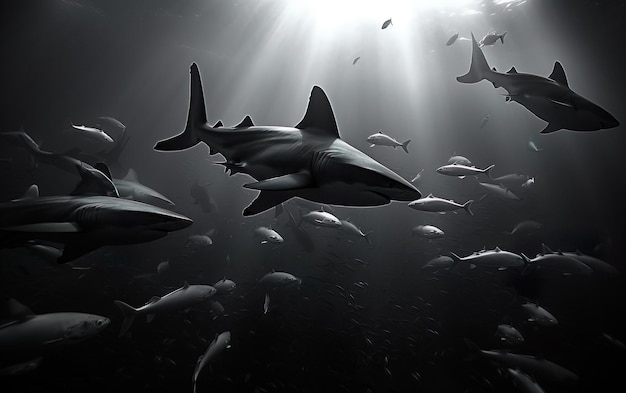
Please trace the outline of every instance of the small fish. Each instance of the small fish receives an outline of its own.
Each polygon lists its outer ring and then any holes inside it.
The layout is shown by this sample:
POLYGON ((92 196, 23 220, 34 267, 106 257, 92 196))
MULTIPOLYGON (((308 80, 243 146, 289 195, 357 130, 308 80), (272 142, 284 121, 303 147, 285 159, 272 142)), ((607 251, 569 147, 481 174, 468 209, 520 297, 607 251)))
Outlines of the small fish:
POLYGON ((170 267, 169 260, 165 260, 165 261, 159 263, 157 267, 157 273, 160 274, 164 273, 168 271, 170 267))
POLYGON ((109 143, 113 143, 114 141, 107 133, 100 129, 83 125, 76 125, 71 123, 72 128, 77 130, 84 131, 84 135, 96 140, 103 141, 109 143))
POLYGON ((469 200, 463 204, 460 204, 453 201, 435 197, 431 193, 427 197, 412 201, 407 205, 411 208, 417 210, 433 212, 442 212, 451 211, 459 209, 465 209, 471 216, 474 213, 471 210, 471 205, 473 202, 473 200, 469 200))
POLYGON ((535 183, 535 178, 533 177, 529 177, 522 185, 522 187, 527 189, 533 187, 535 183))
POLYGON ((233 281, 224 277, 223 279, 216 282, 213 286, 216 290, 216 295, 220 295, 229 294, 234 291, 236 287, 236 283, 233 281))
POLYGON ((445 233, 437 227, 432 225, 419 225, 414 227, 412 231, 412 235, 418 235, 425 238, 430 239, 436 239, 444 237, 445 233))
POLYGON ((543 228, 543 224, 533 220, 525 220, 518 223, 509 234, 520 237, 527 237, 536 234, 543 228))
POLYGON ((554 326, 558 324, 557 318, 544 308, 536 304, 528 302, 528 303, 522 304, 522 307, 527 313, 529 315, 528 320, 536 323, 543 326, 554 326))
POLYGON ((270 299, 269 294, 266 293, 265 295, 264 304, 264 314, 267 314, 270 309, 270 299))
POLYGON ((355 58, 352 63, 354 65, 358 62, 361 57, 359 56, 355 58))
POLYGON ((404 151, 408 154, 409 153, 408 148, 408 144, 412 141, 409 139, 404 142, 400 143, 395 139, 383 133, 381 129, 378 132, 367 137, 367 142, 371 143, 370 147, 373 147, 377 145, 384 146, 390 146, 394 148, 398 147, 402 147, 404 151))
POLYGON ((449 46, 455 43, 457 40, 459 36, 459 33, 457 32, 449 38, 445 45, 448 46, 449 46))
POLYGON ((467 158, 463 156, 458 155, 454 155, 449 158, 448 163, 449 164, 457 164, 461 165, 472 166, 472 165, 471 161, 467 158))
POLYGON ((497 34, 496 32, 491 32, 484 36, 479 42, 479 47, 481 47, 493 45, 497 42, 498 39, 501 40, 502 44, 504 43, 504 38, 507 33, 506 30, 505 32, 501 34, 497 34))
POLYGON ((460 178, 464 178, 466 176, 475 176, 480 174, 484 174, 491 178, 490 172, 496 165, 491 165, 483 169, 477 168, 473 166, 467 166, 460 164, 456 163, 439 167, 436 171, 437 173, 450 176, 455 176, 460 178))
POLYGON ((510 345, 520 344, 524 342, 524 338, 518 330, 512 326, 507 324, 498 324, 496 335, 499 337, 500 341, 504 342, 510 345))
POLYGON ((275 244, 282 244, 284 241, 283 237, 279 233, 272 229, 264 226, 259 226, 254 231, 256 236, 262 239, 260 243, 265 244, 270 243, 275 244))
POLYGON ((193 392, 196 393, 196 386, 198 377, 200 373, 207 363, 214 360, 218 355, 222 353, 225 349, 230 348, 231 337, 231 333, 229 331, 225 331, 216 336, 207 349, 204 354, 199 357, 194 371, 192 379, 193 385, 193 392))
POLYGON ((337 228, 342 225, 341 221, 336 217, 330 213, 326 212, 322 210, 323 211, 312 211, 302 216, 302 220, 300 222, 304 221, 316 226, 320 227, 333 228, 337 228))
POLYGON ((387 20, 382 24, 381 29, 386 29, 388 26, 393 25, 392 20, 391 18, 387 20))
POLYGON ((543 150, 543 148, 539 148, 535 143, 534 141, 529 141, 528 144, 529 149, 534 152, 538 152, 542 150, 543 150))

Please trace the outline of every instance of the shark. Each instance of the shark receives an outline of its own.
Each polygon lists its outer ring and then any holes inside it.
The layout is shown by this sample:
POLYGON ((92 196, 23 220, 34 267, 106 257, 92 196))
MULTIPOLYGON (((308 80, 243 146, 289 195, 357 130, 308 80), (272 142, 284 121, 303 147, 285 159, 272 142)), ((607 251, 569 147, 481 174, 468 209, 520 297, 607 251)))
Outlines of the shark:
POLYGON ((210 126, 207 119, 202 82, 197 63, 193 63, 190 68, 191 77, 190 102, 186 126, 181 134, 156 142, 154 150, 166 152, 186 150, 202 142, 209 147, 209 155, 220 153, 227 160, 219 163, 231 170, 230 174, 243 173, 257 181, 242 185, 246 188, 260 191, 255 200, 242 211, 243 216, 250 216, 262 213, 296 196, 314 202, 358 207, 387 205, 392 201, 411 201, 421 197, 421 193, 409 182, 394 172, 344 141, 340 136, 332 107, 326 93, 317 85, 312 88, 307 109, 301 121, 295 127, 277 126, 255 126, 248 115, 235 127, 210 126))
MULTIPOLYGON (((38 240, 64 244, 63 252, 56 261, 60 263, 66 263, 105 245, 118 245, 142 243, 165 237, 168 233, 189 227, 193 221, 189 218, 177 213, 141 202, 103 195, 93 195, 88 192, 84 195, 39 196, 38 189, 32 188, 26 197, 0 203, 0 248, 9 247, 20 247, 32 240, 38 240)), ((77 188, 83 188, 80 183, 77 188)))
POLYGON ((495 88, 503 87, 507 92, 505 96, 507 101, 514 101, 525 107, 536 116, 548 123, 540 133, 545 134, 561 130, 580 131, 593 131, 617 127, 620 123, 615 117, 601 107, 571 90, 564 70, 559 61, 555 62, 552 73, 547 77, 538 75, 518 72, 514 66, 507 73, 501 73, 490 67, 472 33, 472 54, 469 72, 456 78, 459 82, 469 84, 487 80, 493 84, 495 88))
POLYGON ((120 196, 120 197, 139 201, 147 203, 151 203, 153 201, 159 201, 171 205, 175 205, 171 200, 155 190, 139 182, 136 172, 130 167, 125 177, 121 178, 111 178, 120 196))

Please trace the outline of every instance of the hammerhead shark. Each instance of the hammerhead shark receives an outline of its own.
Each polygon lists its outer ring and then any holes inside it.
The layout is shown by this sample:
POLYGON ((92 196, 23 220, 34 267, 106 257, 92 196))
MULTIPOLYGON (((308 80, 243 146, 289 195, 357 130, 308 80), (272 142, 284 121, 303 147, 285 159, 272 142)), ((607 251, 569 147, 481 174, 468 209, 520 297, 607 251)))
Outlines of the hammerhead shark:
POLYGON ((389 204, 392 200, 401 201, 412 201, 421 197, 420 192, 408 181, 341 139, 330 103, 324 91, 317 85, 312 88, 308 106, 304 117, 295 127, 273 126, 255 126, 248 115, 236 127, 222 127, 220 122, 214 126, 208 125, 201 79, 197 64, 193 63, 190 68, 191 76, 191 89, 189 111, 186 126, 183 132, 173 137, 157 142, 153 149, 160 151, 176 151, 188 149, 202 142, 209 146, 209 154, 221 153, 227 161, 218 162, 233 174, 242 172, 257 180, 243 187, 261 191, 256 199, 242 211, 244 216, 256 215, 294 197, 298 197, 315 202, 346 206, 377 206, 389 204))
POLYGON ((479 45, 472 33, 472 56, 469 72, 456 78, 460 83, 476 83, 485 79, 492 83, 495 88, 502 87, 507 91, 506 100, 517 102, 525 107, 535 115, 548 123, 541 133, 545 134, 563 129, 575 131, 592 131, 617 127, 621 123, 604 109, 576 93, 570 89, 563 67, 559 62, 555 62, 553 70, 549 77, 545 77, 533 74, 519 73, 513 66, 507 73, 501 73, 489 66, 479 45))

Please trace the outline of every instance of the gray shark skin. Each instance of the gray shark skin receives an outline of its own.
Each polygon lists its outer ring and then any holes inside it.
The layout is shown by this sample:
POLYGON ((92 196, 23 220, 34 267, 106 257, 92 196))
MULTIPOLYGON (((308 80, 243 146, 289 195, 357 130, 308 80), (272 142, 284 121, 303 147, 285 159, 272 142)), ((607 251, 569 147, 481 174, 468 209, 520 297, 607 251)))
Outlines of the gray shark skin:
POLYGON ((621 123, 604 109, 576 93, 570 89, 563 68, 559 62, 555 62, 554 68, 549 78, 533 74, 519 73, 514 67, 506 73, 501 73, 490 68, 479 45, 472 34, 472 55, 470 69, 467 74, 456 78, 460 83, 476 83, 485 79, 492 83, 496 88, 501 87, 507 91, 507 101, 511 100, 520 103, 535 115, 548 123, 541 133, 550 133, 561 129, 575 131, 593 131, 617 127, 621 123))
POLYGON ((162 238, 170 232, 191 226, 192 220, 182 215, 160 208, 140 202, 107 196, 48 196, 39 198, 23 199, 0 203, 0 247, 20 245, 29 240, 42 240, 66 244, 63 253, 57 262, 65 263, 73 260, 104 245, 117 245, 141 243, 162 238))
POLYGON ((120 197, 134 200, 146 203, 150 203, 157 200, 165 203, 169 205, 175 205, 171 200, 155 190, 140 183, 133 169, 131 167, 124 178, 120 179, 113 178, 112 180, 119 193, 120 197))
POLYGON ((72 194, 84 194, 87 187, 93 193, 110 196, 119 196, 118 191, 108 175, 108 167, 104 166, 106 173, 82 161, 72 157, 42 150, 38 144, 24 131, 12 132, 0 133, 0 139, 19 147, 23 147, 27 148, 33 160, 37 163, 43 163, 57 168, 64 171, 75 174, 77 170, 81 178, 81 182, 72 194))
POLYGON ((257 181, 243 186, 261 191, 257 197, 243 212, 244 216, 257 215, 295 196, 315 202, 346 206, 379 206, 388 204, 392 201, 411 201, 421 197, 420 192, 409 182, 373 159, 345 142, 340 137, 332 108, 324 91, 318 86, 313 87, 305 116, 296 127, 268 126, 254 126, 251 119, 247 117, 237 127, 211 127, 207 121, 202 86, 198 67, 195 63, 191 65, 191 97, 186 128, 179 135, 157 142, 153 149, 160 151, 175 151, 188 149, 201 142, 209 146, 210 154, 221 153, 226 159, 226 168, 249 175, 257 181))
MULTIPOLYGON (((8 311, 8 317, 0 322, 0 351, 3 355, 14 354, 21 356, 36 356, 51 348, 79 342, 92 337, 107 327, 110 321, 107 317, 97 315, 72 312, 64 312, 40 314, 34 314, 26 307, 14 299, 9 299, 2 304, 3 311, 8 311)), ((2 360, 8 360, 9 356, 2 360)))

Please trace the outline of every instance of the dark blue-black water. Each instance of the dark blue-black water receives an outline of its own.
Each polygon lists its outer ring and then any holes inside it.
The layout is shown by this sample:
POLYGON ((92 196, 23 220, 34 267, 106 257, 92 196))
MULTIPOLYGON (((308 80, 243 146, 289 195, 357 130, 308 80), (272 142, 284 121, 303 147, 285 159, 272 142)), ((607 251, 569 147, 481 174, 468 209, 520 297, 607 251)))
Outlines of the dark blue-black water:
MULTIPOLYGON (((191 392, 194 366, 216 334, 229 330, 232 345, 200 373, 198 392, 523 392, 503 366, 472 353, 472 343, 483 349, 499 349, 549 360, 579 375, 577 383, 563 384, 548 378, 535 377, 545 392, 609 391, 622 383, 626 362, 623 202, 624 126, 588 132, 560 131, 542 136, 544 122, 485 82, 466 85, 455 80, 469 68, 470 41, 459 40, 447 48, 444 43, 457 31, 461 37, 507 31, 504 43, 484 48, 486 59, 497 68, 548 76, 555 61, 562 62, 571 89, 598 104, 622 122, 626 120, 621 90, 624 85, 622 16, 626 9, 621 1, 471 1, 434 9, 414 7, 402 15, 353 13, 312 15, 310 3, 299 12, 295 1, 139 1, 59 0, 15 2, 1 13, 0 132, 25 131, 46 151, 74 156, 92 165, 106 160, 108 147, 72 135, 70 122, 93 126, 105 115, 123 122, 128 139, 118 159, 108 158, 113 177, 121 178, 133 167, 140 181, 175 202, 175 207, 154 203, 193 218, 194 225, 158 240, 139 244, 102 247, 62 266, 17 246, 0 249, 0 296, 17 300, 36 314, 70 311, 106 315, 112 323, 102 332, 83 342, 46 350, 36 370, 0 378, 1 392, 108 391, 191 392), (461 210, 443 215, 412 210, 403 201, 376 208, 331 207, 334 214, 371 233, 371 244, 334 229, 290 226, 287 211, 275 217, 274 210, 246 218, 241 213, 257 193, 240 187, 251 180, 245 175, 227 176, 204 146, 172 154, 152 150, 155 142, 183 131, 189 95, 189 65, 196 61, 202 74, 209 121, 234 126, 249 113, 256 124, 293 126, 302 119, 311 87, 319 84, 330 98, 342 138, 409 180, 425 169, 415 184, 421 192, 464 202, 473 198, 473 217, 461 210), (462 265, 449 270, 424 268, 430 259, 453 252, 461 256, 496 247, 532 257, 542 252, 542 242, 554 250, 589 254, 617 268, 619 275, 571 275, 558 271, 524 270, 462 265), (150 323, 139 317, 126 335, 117 337, 123 318, 114 299, 137 306, 189 283, 210 285, 225 277, 238 283, 233 293, 220 298, 222 314, 204 307, 158 316, 150 323), (435 172, 453 155, 463 155, 479 168, 494 164, 493 178, 515 172, 536 178, 534 186, 508 185, 521 199, 505 200, 487 196, 474 177, 460 179, 435 172), (302 280, 301 285, 271 292, 271 308, 264 314, 265 291, 258 281, 272 270, 289 272, 302 280), (557 326, 542 326, 529 321, 520 304, 538 303, 558 318, 557 326), (380 130, 409 143, 409 152, 382 146, 371 148, 364 138, 380 130), (498 324, 513 324, 526 337, 523 345, 506 346, 495 335, 498 324), (263 244, 253 234, 258 226, 271 226, 286 239, 282 245, 263 244), (444 238, 431 240, 411 235, 418 224, 436 225, 445 232, 444 238), (509 234, 523 220, 539 221, 543 228, 525 237, 509 234), (187 237, 209 232, 213 244, 194 247, 187 237), (190 192, 195 182, 207 191, 202 204, 190 192), (170 269, 157 274, 157 265, 169 259, 170 269), (379 26, 391 16, 394 24, 383 30, 379 26), (543 149, 537 153, 528 148, 529 140, 543 149)), ((70 194, 80 178, 49 165, 34 165, 26 150, 4 142, 0 146, 0 201, 18 199, 31 184, 38 184, 41 196, 70 194)), ((309 208, 290 200, 284 205, 296 219, 309 208)), ((1 367, 15 363, 15 353, 0 352, 1 367)), ((121 138, 120 130, 111 124, 103 126, 116 141, 121 138)))

